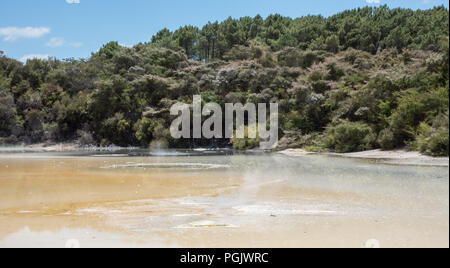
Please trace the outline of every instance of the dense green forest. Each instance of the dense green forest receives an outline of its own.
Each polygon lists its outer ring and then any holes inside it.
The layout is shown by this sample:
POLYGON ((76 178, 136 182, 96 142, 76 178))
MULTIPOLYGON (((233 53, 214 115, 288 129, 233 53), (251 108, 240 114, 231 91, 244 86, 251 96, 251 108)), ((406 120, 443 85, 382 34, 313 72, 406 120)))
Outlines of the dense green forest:
MULTIPOLYGON (((120 46, 116 41, 106 44, 88 59, 43 60, 33 59, 24 64, 0 54, 0 144, 76 141, 83 145, 119 146, 160 144, 171 147, 212 146, 211 141, 202 140, 192 141, 171 139, 168 129, 172 120, 168 110, 177 101, 191 103, 193 94, 201 94, 204 102, 279 103, 280 137, 279 148, 302 147, 311 150, 334 150, 338 152, 347 152, 378 148, 388 149, 406 147, 432 155, 449 155, 449 12, 444 6, 428 10, 391 9, 383 6, 349 10, 330 17, 310 16, 293 19, 279 15, 248 17, 209 23, 201 28, 186 25, 173 32, 167 29, 161 30, 146 43, 140 43, 131 48, 120 46)), ((222 146, 230 144, 239 150, 255 146, 255 140, 220 141, 222 146)))

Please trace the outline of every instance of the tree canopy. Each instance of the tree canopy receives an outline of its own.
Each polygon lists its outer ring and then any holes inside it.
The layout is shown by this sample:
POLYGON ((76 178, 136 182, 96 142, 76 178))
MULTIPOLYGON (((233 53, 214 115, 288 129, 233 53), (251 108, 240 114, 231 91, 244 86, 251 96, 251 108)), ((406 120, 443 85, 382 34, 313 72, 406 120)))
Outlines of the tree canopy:
POLYGON ((185 51, 189 58, 208 60, 215 58, 221 58, 232 48, 237 45, 249 45, 252 40, 258 40, 270 47, 274 51, 278 51, 288 47, 296 47, 302 49, 320 50, 325 49, 335 52, 352 48, 369 52, 375 54, 379 49, 396 48, 400 50, 404 48, 428 50, 439 50, 436 45, 443 36, 448 36, 448 10, 444 7, 438 7, 428 10, 390 9, 385 5, 378 7, 367 7, 349 10, 327 18, 320 16, 309 16, 293 19, 276 14, 269 16, 265 19, 258 15, 253 18, 245 17, 238 19, 229 18, 222 22, 209 23, 200 29, 192 26, 181 27, 173 33, 166 29, 162 30, 152 38, 152 43, 160 43, 163 39, 167 42, 174 41, 185 51))

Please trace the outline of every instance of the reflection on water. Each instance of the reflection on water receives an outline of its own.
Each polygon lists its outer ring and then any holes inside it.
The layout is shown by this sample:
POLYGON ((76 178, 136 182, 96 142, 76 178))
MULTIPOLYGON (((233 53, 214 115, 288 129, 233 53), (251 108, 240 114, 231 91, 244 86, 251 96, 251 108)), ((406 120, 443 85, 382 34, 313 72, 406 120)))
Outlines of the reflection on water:
MULTIPOLYGON (((46 237, 59 237, 61 230, 87 229, 122 237, 114 240, 116 246, 130 245, 203 247, 201 246, 252 247, 346 246, 357 247, 374 237, 388 246, 448 246, 449 186, 449 172, 447 168, 384 165, 369 161, 313 155, 297 157, 263 153, 234 154, 228 150, 170 151, 121 150, 112 152, 34 153, 9 152, 0 155, 0 241, 0 246, 37 242, 36 233, 46 237), (15 239, 14 233, 22 231, 29 227, 29 241, 15 239), (49 236, 48 231, 58 235, 49 236)), ((109 241, 103 234, 96 242, 87 244, 98 246, 109 241)), ((48 244, 57 242, 48 238, 48 244)))
POLYGON ((232 166, 226 165, 213 164, 197 163, 129 163, 125 164, 121 164, 109 165, 101 167, 102 168, 107 169, 130 168, 159 169, 164 168, 168 169, 187 170, 201 170, 212 169, 225 168, 229 168, 232 166))

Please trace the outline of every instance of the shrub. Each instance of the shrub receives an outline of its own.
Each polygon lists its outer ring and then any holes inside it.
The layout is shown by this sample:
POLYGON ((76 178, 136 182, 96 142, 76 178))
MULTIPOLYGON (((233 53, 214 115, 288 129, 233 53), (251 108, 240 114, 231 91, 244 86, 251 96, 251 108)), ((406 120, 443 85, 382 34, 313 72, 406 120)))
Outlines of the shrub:
POLYGON ((249 138, 249 131, 248 126, 243 126, 244 128, 244 137, 243 139, 239 138, 237 138, 235 134, 230 141, 234 149, 239 150, 253 149, 259 146, 260 141, 261 141, 258 135, 258 131, 256 134, 256 138, 249 138))
POLYGON ((123 146, 127 146, 131 144, 134 137, 132 133, 132 129, 131 124, 125 117, 123 113, 116 113, 114 116, 107 119, 102 122, 102 127, 100 133, 102 140, 106 138, 106 141, 115 145, 123 146))
POLYGON ((230 50, 224 57, 224 59, 232 61, 237 60, 246 60, 255 58, 255 54, 259 54, 257 53, 253 53, 252 49, 249 47, 238 45, 239 46, 235 46, 232 48, 230 50))
POLYGON ((377 141, 381 148, 386 150, 393 149, 397 146, 394 134, 391 129, 384 129, 379 133, 377 141))
POLYGON ((361 84, 366 84, 370 77, 367 73, 361 72, 356 72, 349 75, 344 78, 344 82, 346 86, 355 86, 361 84))
POLYGON ((144 117, 135 124, 134 128, 136 137, 141 144, 145 146, 149 145, 151 140, 152 140, 152 129, 153 129, 151 120, 148 118, 144 117))
POLYGON ((294 48, 293 48, 290 47, 285 49, 278 54, 278 63, 282 66, 294 67, 298 67, 299 65, 299 51, 294 48))
POLYGON ((427 139, 425 141, 421 147, 420 146, 420 151, 423 153, 428 154, 434 156, 449 156, 449 129, 439 129, 434 133, 427 139))
POLYGON ((314 123, 305 116, 297 111, 291 111, 281 118, 283 123, 283 130, 288 131, 296 130, 301 130, 302 133, 307 133, 305 134, 312 132, 314 129, 314 123))
POLYGON ((318 52, 306 51, 304 52, 295 48, 289 47, 278 53, 278 63, 282 66, 295 67, 310 68, 313 64, 317 63, 322 62, 324 58, 320 56, 318 52))
POLYGON ((311 82, 312 90, 317 93, 323 93, 327 91, 331 90, 331 86, 328 83, 328 82, 321 80, 322 81, 311 82))
POLYGON ((55 122, 51 122, 53 123, 45 123, 42 125, 43 127, 44 132, 43 139, 48 141, 52 141, 57 140, 60 135, 59 134, 59 128, 57 123, 55 122))
POLYGON ((323 94, 314 93, 310 93, 306 98, 306 103, 310 104, 314 104, 317 105, 321 103, 325 98, 323 94))
POLYGON ((276 65, 276 59, 271 55, 273 54, 268 53, 264 53, 262 57, 258 58, 257 62, 263 66, 268 68, 275 67, 276 65))
POLYGON ((449 156, 449 125, 448 112, 447 114, 436 117, 432 126, 425 123, 424 122, 420 124, 418 134, 416 140, 413 144, 413 149, 417 149, 423 153, 434 156, 449 156))
POLYGON ((1 90, 0 93, 0 136, 6 136, 10 134, 11 132, 11 127, 17 114, 16 108, 14 102, 13 95, 8 92, 1 90), (1 133, 5 133, 7 135, 2 135, 1 133))
POLYGON ((304 68, 308 68, 312 66, 313 64, 321 62, 324 60, 324 57, 318 54, 319 53, 309 52, 307 51, 302 54, 300 58, 300 66, 304 68))
POLYGON ((44 135, 44 125, 45 114, 43 111, 35 110, 31 110, 26 114, 25 119, 25 126, 27 134, 31 141, 32 142, 37 142, 41 141, 44 135))
POLYGON ((398 142, 407 142, 415 139, 414 133, 417 129, 421 122, 433 120, 439 112, 448 111, 448 90, 441 89, 425 92, 420 92, 416 90, 408 90, 405 95, 398 100, 399 103, 397 108, 392 114, 389 119, 390 126, 398 142))
POLYGON ((65 139, 74 137, 77 129, 81 128, 82 124, 85 120, 86 116, 86 112, 85 105, 86 98, 82 93, 74 97, 70 97, 66 94, 62 94, 61 100, 56 101, 53 105, 53 116, 55 117, 55 121, 58 125, 59 131, 59 138, 65 139))
POLYGON ((338 36, 334 35, 328 36, 325 42, 326 50, 333 53, 337 53, 339 50, 339 40, 338 36))
POLYGON ((225 102, 228 103, 242 103, 246 100, 246 96, 242 93, 238 92, 229 92, 225 97, 225 102))
POLYGON ((337 152, 341 153, 345 153, 359 151, 368 150, 373 148, 372 146, 376 138, 373 131, 367 124, 359 122, 350 122, 346 121, 334 127, 329 128, 328 133, 327 143, 330 148, 334 148, 337 152))
POLYGON ((309 76, 309 80, 313 82, 316 82, 322 80, 326 78, 326 75, 323 73, 319 71, 316 70, 312 72, 311 73, 309 76))
POLYGON ((134 126, 135 135, 138 141, 144 146, 149 146, 153 141, 153 145, 158 143, 163 144, 167 144, 171 141, 170 138, 170 130, 166 125, 164 119, 160 118, 150 118, 144 117, 137 122, 134 126))
POLYGON ((92 134, 86 131, 80 130, 78 130, 77 132, 78 138, 78 142, 79 140, 80 145, 84 146, 91 145, 96 145, 96 144, 95 140, 92 134))
POLYGON ((345 73, 341 68, 337 67, 336 63, 332 63, 327 66, 328 72, 327 78, 328 80, 337 81, 342 77, 346 74, 345 73))

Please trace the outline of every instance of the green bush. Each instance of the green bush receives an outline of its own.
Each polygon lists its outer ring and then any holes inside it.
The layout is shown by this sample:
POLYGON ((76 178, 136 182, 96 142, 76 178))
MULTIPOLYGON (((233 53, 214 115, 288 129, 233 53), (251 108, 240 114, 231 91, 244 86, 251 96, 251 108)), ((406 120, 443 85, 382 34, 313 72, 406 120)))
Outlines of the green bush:
POLYGON ((11 131, 10 130, 15 118, 17 114, 16 107, 15 107, 13 95, 6 91, 0 89, 0 136, 5 136, 9 135, 11 131), (1 134, 4 133, 4 135, 1 134))
POLYGON ((313 64, 318 63, 323 61, 323 57, 317 52, 307 51, 303 51, 290 47, 278 52, 278 62, 281 66, 294 67, 310 68, 313 64))
POLYGON ((326 50, 333 53, 337 53, 339 50, 339 39, 337 35, 332 35, 328 37, 327 38, 325 42, 326 50))
POLYGON ((282 113, 281 121, 283 124, 283 130, 288 131, 296 130, 301 130, 302 133, 311 133, 314 129, 314 122, 311 122, 308 117, 302 114, 297 111, 292 111, 284 115, 282 113))
POLYGON ((59 131, 58 130, 59 136, 58 138, 63 139, 74 138, 77 130, 81 128, 86 118, 86 110, 85 106, 86 96, 82 94, 73 97, 69 97, 67 94, 62 94, 59 100, 54 103, 52 108, 55 118, 55 120, 58 125, 59 131))
POLYGON ((261 140, 260 139, 257 130, 256 137, 258 138, 249 138, 249 131, 248 126, 244 126, 244 137, 243 139, 235 137, 237 136, 235 135, 231 138, 230 143, 233 147, 234 149, 239 150, 253 149, 258 147, 261 140))
POLYGON ((316 71, 311 72, 309 76, 309 80, 312 82, 316 82, 322 80, 323 80, 327 77, 326 76, 325 74, 321 72, 316 70, 316 71))
POLYGON ((343 153, 368 150, 373 148, 373 144, 376 138, 374 133, 370 126, 364 123, 358 122, 351 122, 345 121, 336 126, 329 128, 328 131, 327 143, 330 148, 334 148, 336 152, 343 153))
POLYGON ((345 77, 344 81, 346 86, 354 86, 362 84, 366 84, 370 77, 367 73, 363 72, 355 72, 345 77))
POLYGON ((132 131, 131 123, 125 117, 123 113, 116 113, 114 116, 107 119, 102 122, 102 127, 100 133, 102 143, 106 143, 108 145, 112 144, 122 146, 126 146, 132 143, 132 139, 134 138, 132 131))
POLYGON ((255 54, 259 54, 257 53, 253 53, 252 49, 250 47, 242 46, 234 46, 234 47, 230 49, 230 50, 224 57, 224 59, 233 61, 236 60, 247 60, 255 58, 255 54))
POLYGON ((171 140, 170 130, 166 123, 164 119, 160 118, 149 118, 145 117, 140 120, 134 125, 135 136, 142 146, 148 146, 153 143, 156 144, 168 144, 171 140))
POLYGON ((414 140, 415 138, 414 134, 421 123, 425 121, 431 121, 440 112, 448 111, 448 89, 438 89, 425 92, 421 92, 417 90, 408 90, 405 95, 404 95, 398 99, 398 106, 389 118, 389 123, 392 130, 398 143, 406 143, 414 140))
POLYGON ((31 142, 38 142, 42 141, 44 134, 45 112, 37 110, 31 110, 26 114, 25 119, 25 125, 26 131, 31 142))
POLYGON ((437 116, 432 126, 425 123, 424 122, 420 124, 418 134, 415 143, 413 143, 413 148, 418 150, 425 154, 435 156, 449 156, 449 119, 448 114, 437 116))
POLYGON ((317 93, 323 93, 330 90, 331 88, 331 87, 328 83, 328 82, 321 80, 322 81, 311 82, 312 90, 317 93))
POLYGON ((342 77, 346 74, 345 73, 341 68, 337 67, 336 63, 332 63, 327 66, 328 72, 327 78, 328 80, 337 81, 342 77))
POLYGON ((420 147, 420 152, 434 156, 449 156, 449 129, 439 129, 428 138, 427 138, 423 144, 424 145, 420 147))
POLYGON ((384 129, 379 133, 377 141, 381 148, 386 150, 393 149, 397 146, 394 134, 391 129, 384 129))

